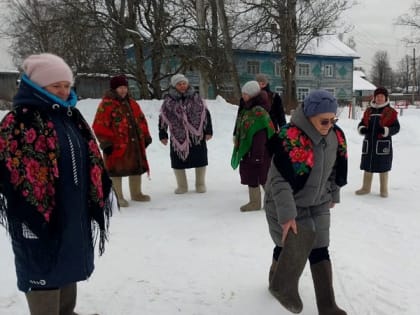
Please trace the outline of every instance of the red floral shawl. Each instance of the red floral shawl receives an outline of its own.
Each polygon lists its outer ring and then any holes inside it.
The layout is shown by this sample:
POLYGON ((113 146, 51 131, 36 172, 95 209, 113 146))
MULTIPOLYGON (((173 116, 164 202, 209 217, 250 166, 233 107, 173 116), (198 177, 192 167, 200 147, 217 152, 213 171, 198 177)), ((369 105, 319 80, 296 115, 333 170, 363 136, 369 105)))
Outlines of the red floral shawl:
MULTIPOLYGON (((5 166, 6 172, 2 172, 1 182, 5 183, 7 181, 13 186, 14 198, 24 198, 30 207, 28 213, 20 213, 18 217, 24 217, 30 226, 34 211, 41 213, 45 223, 52 224, 50 220, 56 204, 55 195, 55 186, 59 176, 57 161, 60 154, 57 135, 54 129, 54 125, 47 115, 23 106, 16 109, 5 116, 0 125, 0 168, 5 166)), ((105 171, 101 155, 99 149, 87 123, 76 109, 72 109, 74 118, 78 127, 88 143, 90 180, 90 184, 88 204, 91 218, 98 223, 100 231, 100 240, 99 249, 102 254, 110 217, 112 213, 112 205, 108 197, 111 190, 111 182, 105 171)), ((16 215, 7 208, 6 195, 0 199, 0 223, 5 225, 7 217, 16 215)), ((20 209, 13 209, 14 212, 20 209)))

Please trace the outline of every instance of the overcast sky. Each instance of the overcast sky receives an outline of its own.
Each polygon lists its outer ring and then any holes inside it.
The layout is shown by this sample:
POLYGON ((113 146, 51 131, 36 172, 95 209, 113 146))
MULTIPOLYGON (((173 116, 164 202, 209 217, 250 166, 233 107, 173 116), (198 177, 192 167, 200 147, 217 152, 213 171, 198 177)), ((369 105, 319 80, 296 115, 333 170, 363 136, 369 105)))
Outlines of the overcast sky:
MULTIPOLYGON (((356 65, 362 66, 368 74, 372 65, 372 61, 375 53, 379 50, 384 50, 388 52, 391 67, 396 70, 398 62, 407 54, 412 55, 413 51, 413 46, 408 47, 400 40, 405 36, 409 34, 410 30, 400 26, 396 26, 395 22, 398 17, 409 12, 414 0, 358 0, 359 4, 355 6, 343 15, 347 23, 353 24, 353 29, 350 33, 345 35, 345 38, 353 36, 356 42, 356 50, 362 58, 356 62, 356 65)), ((420 56, 420 46, 416 48, 416 55, 420 56)))
MULTIPOLYGON (((398 62, 407 54, 412 55, 413 51, 413 47, 408 47, 400 40, 406 35, 408 35, 409 29, 394 25, 396 19, 403 14, 410 12, 410 8, 415 0, 357 0, 361 3, 343 14, 344 21, 354 26, 353 30, 348 34, 345 35, 345 39, 353 35, 357 45, 356 50, 361 57, 356 63, 356 65, 362 66, 369 76, 369 74, 374 54, 379 50, 387 50, 390 61, 391 67, 396 70, 398 62)), ((11 59, 6 52, 7 41, 0 37, 0 69, 8 69, 13 68, 11 59)), ((416 49, 416 55, 420 57, 420 45, 416 49)), ((3 2, 4 1, 0 1, 0 10, 3 2)))

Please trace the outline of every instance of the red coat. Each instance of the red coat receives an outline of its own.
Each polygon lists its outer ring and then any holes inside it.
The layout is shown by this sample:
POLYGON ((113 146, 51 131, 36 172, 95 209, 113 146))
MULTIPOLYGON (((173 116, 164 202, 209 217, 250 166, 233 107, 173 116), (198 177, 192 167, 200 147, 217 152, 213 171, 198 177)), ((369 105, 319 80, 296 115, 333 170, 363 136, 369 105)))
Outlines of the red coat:
POLYGON ((98 107, 92 127, 100 144, 104 154, 105 165, 111 176, 119 176, 138 175, 149 171, 149 167, 146 155, 146 148, 152 141, 145 116, 137 102, 133 99, 128 97, 123 100, 119 100, 115 95, 111 94, 104 97, 98 107))

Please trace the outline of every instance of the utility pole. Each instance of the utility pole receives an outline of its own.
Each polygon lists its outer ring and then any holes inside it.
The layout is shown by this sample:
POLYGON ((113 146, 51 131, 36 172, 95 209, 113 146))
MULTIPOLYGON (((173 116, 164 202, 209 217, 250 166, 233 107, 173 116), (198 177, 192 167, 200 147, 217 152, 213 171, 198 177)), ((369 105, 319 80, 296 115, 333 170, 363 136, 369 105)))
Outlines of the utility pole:
POLYGON ((417 89, 416 78, 416 63, 415 50, 415 46, 413 49, 413 70, 412 85, 412 105, 416 104, 415 103, 415 94, 417 89))

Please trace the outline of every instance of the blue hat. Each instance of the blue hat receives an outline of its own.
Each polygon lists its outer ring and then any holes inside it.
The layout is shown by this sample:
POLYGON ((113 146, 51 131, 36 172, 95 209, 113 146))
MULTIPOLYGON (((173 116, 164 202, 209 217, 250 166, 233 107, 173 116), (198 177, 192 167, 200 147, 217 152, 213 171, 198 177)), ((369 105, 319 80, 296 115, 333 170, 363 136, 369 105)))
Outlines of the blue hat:
POLYGON ((308 96, 304 99, 303 107, 303 111, 305 116, 309 117, 324 113, 336 113, 338 105, 336 99, 332 94, 327 91, 323 90, 315 90, 310 92, 308 96))

